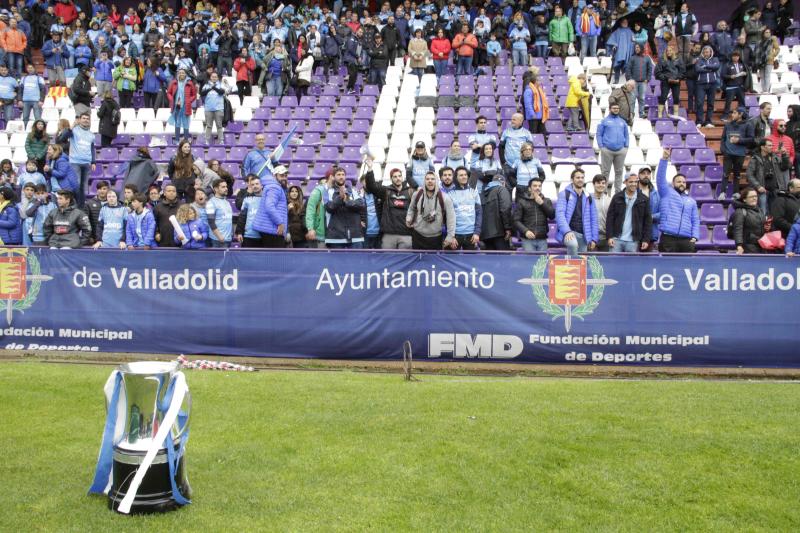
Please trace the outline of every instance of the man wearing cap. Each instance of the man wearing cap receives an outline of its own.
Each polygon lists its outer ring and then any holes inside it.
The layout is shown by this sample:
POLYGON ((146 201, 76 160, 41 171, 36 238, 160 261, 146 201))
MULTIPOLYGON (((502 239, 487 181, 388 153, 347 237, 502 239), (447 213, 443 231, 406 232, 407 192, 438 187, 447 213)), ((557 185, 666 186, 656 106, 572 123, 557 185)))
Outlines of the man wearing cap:
POLYGON ((58 84, 62 86, 66 86, 66 79, 64 69, 65 60, 70 57, 70 53, 62 38, 60 32, 52 32, 52 38, 45 42, 41 50, 47 70, 48 80, 51 86, 58 84))
POLYGON ((741 60, 741 54, 738 50, 734 50, 731 54, 731 61, 725 65, 722 70, 723 88, 725 96, 725 105, 722 117, 723 120, 728 120, 730 111, 732 99, 736 99, 740 108, 744 109, 745 104, 744 89, 745 82, 747 78, 747 71, 741 60))
POLYGON ((368 52, 370 58, 369 75, 369 84, 378 84, 379 90, 385 83, 385 78, 389 63, 389 52, 380 33, 376 33, 374 37, 374 42, 368 52))
POLYGON ((426 144, 422 141, 418 141, 412 154, 411 160, 406 171, 406 180, 411 188, 415 189, 420 187, 426 173, 434 171, 434 165, 432 159, 426 149, 426 144))
POLYGON ((639 191, 649 199, 652 222, 652 232, 650 240, 651 244, 645 251, 655 251, 655 244, 658 240, 659 236, 660 206, 660 197, 659 193, 655 188, 652 182, 652 170, 650 166, 645 166, 639 169, 639 191))
POLYGON ((365 174, 365 187, 377 200, 381 200, 383 207, 381 211, 380 225, 383 231, 383 235, 380 248, 387 249, 411 249, 412 243, 411 232, 404 222, 412 196, 412 189, 403 178, 403 171, 397 167, 390 170, 391 185, 385 186, 376 180, 372 168, 372 160, 368 158, 365 164, 368 170, 365 174))
POLYGON ((81 114, 90 112, 92 100, 90 74, 90 66, 85 64, 79 68, 78 74, 73 81, 70 91, 70 97, 74 106, 76 116, 81 116, 81 114))
MULTIPOLYGON (((286 232, 288 224, 288 205, 285 189, 276 178, 272 178, 272 174, 262 174, 252 173, 259 176, 262 187, 260 203, 252 225, 252 228, 260 234, 260 243, 263 248, 284 248, 286 244, 286 232)), ((288 173, 283 165, 279 165, 273 171, 277 177, 288 173)))

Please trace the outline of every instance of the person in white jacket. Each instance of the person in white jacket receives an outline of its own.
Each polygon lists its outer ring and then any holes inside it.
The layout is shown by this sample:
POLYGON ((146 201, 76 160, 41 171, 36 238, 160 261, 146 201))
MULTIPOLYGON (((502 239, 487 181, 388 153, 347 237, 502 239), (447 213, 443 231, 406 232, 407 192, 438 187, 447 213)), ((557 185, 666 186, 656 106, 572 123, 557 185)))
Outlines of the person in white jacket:
POLYGON ((314 59, 311 53, 306 51, 295 69, 296 77, 296 90, 298 98, 307 95, 309 85, 310 87, 312 73, 314 64, 314 59))

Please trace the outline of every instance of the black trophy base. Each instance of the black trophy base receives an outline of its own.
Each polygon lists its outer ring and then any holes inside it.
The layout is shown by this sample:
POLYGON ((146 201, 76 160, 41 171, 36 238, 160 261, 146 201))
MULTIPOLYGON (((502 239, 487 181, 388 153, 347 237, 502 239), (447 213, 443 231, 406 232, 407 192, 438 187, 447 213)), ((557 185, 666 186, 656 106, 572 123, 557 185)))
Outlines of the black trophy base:
MULTIPOLYGON (((166 450, 164 449, 159 452, 145 475, 134 499, 130 512, 132 514, 146 514, 170 512, 182 506, 175 501, 173 496, 166 450)), ((115 447, 112 471, 112 485, 109 495, 108 505, 110 509, 119 512, 118 507, 126 495, 131 482, 135 476, 139 466, 147 452, 132 451, 115 447)), ((191 491, 185 472, 184 457, 180 458, 175 475, 176 484, 182 495, 188 499, 191 491)))

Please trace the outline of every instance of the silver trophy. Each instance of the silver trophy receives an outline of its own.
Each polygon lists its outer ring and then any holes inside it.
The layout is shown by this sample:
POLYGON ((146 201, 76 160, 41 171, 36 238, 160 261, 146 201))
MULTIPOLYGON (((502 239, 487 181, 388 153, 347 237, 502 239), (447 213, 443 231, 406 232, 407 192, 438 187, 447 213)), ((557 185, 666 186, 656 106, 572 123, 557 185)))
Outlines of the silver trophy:
POLYGON ((122 513, 148 513, 169 511, 187 503, 191 492, 185 470, 184 452, 189 430, 189 415, 191 408, 191 396, 182 373, 177 362, 135 362, 121 365, 111 376, 106 386, 106 399, 108 418, 94 483, 90 492, 108 494, 110 508, 122 513))

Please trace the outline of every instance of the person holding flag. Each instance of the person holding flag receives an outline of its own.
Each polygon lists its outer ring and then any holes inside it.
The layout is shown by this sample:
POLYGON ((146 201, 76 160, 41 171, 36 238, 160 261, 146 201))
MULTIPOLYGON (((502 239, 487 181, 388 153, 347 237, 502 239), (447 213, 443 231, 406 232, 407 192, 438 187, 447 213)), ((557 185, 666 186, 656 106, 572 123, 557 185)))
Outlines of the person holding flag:
POLYGON ((293 127, 287 134, 277 147, 271 152, 266 149, 266 139, 263 133, 257 134, 255 138, 256 147, 247 154, 243 162, 242 175, 247 175, 254 174, 263 180, 265 178, 273 178, 274 167, 277 165, 286 148, 290 143, 297 127, 293 127))

